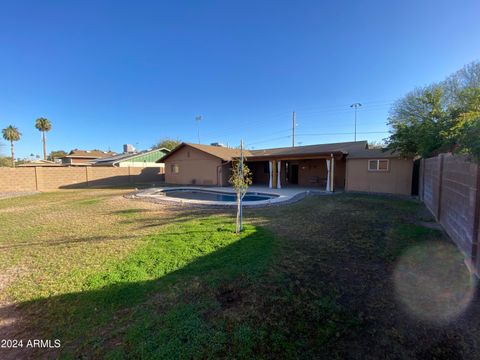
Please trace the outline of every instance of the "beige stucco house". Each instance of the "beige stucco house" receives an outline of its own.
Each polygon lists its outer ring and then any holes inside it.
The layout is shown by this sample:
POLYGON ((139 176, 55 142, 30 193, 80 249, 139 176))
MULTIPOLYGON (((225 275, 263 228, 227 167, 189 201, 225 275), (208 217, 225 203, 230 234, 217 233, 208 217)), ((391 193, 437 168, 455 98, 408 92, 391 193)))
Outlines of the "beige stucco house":
MULTIPOLYGON (((412 179, 413 159, 375 149, 368 149, 367 141, 350 142, 255 150, 243 150, 247 165, 252 173, 253 184, 274 188, 290 186, 317 187, 332 191, 339 189, 350 191, 384 193, 410 195, 412 179)), ((232 161, 240 156, 240 150, 231 148, 187 143, 182 143, 160 160, 165 163, 165 180, 167 184, 227 186, 231 170, 232 161)))

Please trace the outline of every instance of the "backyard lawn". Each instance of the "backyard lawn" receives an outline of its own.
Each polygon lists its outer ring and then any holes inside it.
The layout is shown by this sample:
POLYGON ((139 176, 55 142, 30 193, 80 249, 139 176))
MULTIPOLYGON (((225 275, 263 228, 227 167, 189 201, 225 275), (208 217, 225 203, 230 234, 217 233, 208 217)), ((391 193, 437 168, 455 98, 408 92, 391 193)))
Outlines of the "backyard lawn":
POLYGON ((295 204, 244 211, 248 224, 240 237, 234 234, 234 213, 230 210, 175 207, 123 198, 129 190, 65 190, 0 200, 0 339, 41 339, 61 339, 61 348, 0 350, 0 359, 30 358, 133 358, 162 359, 249 358, 402 359, 474 359, 480 352, 480 310, 475 283, 464 265, 462 256, 434 226, 430 214, 416 201, 361 195, 311 196, 295 204))

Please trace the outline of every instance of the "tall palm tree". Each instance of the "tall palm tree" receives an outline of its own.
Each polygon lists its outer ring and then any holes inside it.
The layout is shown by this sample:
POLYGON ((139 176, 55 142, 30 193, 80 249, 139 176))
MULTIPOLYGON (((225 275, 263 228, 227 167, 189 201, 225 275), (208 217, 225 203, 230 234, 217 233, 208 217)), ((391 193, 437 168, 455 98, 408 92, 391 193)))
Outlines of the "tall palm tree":
POLYGON ((38 130, 42 132, 43 142, 43 148, 44 160, 47 160, 46 141, 46 137, 45 133, 51 130, 52 126, 50 121, 45 118, 41 117, 36 120, 35 126, 38 130))
POLYGON ((2 130, 2 134, 4 139, 8 141, 10 141, 11 147, 11 153, 12 167, 15 167, 14 152, 14 142, 19 140, 21 136, 21 134, 17 128, 11 125, 2 130))

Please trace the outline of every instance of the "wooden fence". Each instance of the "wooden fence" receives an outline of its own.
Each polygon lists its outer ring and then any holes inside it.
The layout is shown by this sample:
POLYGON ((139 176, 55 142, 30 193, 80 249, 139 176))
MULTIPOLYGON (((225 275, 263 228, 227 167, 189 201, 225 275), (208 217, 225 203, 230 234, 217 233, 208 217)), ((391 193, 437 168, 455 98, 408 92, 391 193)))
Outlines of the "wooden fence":
POLYGON ((421 160, 419 180, 419 197, 425 204, 459 248, 465 255, 467 264, 478 276, 480 273, 480 262, 478 245, 480 241, 480 166, 463 157, 449 154, 442 154, 438 156, 421 160))
POLYGON ((122 186, 128 186, 138 184, 149 183, 160 184, 164 182, 164 168, 150 168, 124 167, 87 167, 36 167, 8 168, 0 167, 0 192, 21 191, 41 191, 59 189, 97 187, 122 186))

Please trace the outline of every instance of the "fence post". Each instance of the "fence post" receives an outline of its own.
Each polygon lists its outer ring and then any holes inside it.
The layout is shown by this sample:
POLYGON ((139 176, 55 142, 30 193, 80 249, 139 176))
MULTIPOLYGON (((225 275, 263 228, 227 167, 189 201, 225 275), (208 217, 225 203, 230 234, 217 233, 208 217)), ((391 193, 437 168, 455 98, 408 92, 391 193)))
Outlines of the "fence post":
POLYGON ((419 177, 418 181, 419 181, 418 188, 419 192, 418 190, 419 199, 422 203, 424 200, 424 192, 425 172, 425 159, 423 158, 420 159, 419 170, 419 177))
POLYGON ((35 171, 34 173, 35 175, 35 188, 37 192, 39 190, 38 185, 38 177, 37 170, 37 166, 34 167, 35 171))
POLYGON ((88 172, 89 166, 85 166, 85 173, 86 183, 86 187, 89 187, 89 181, 88 172))

